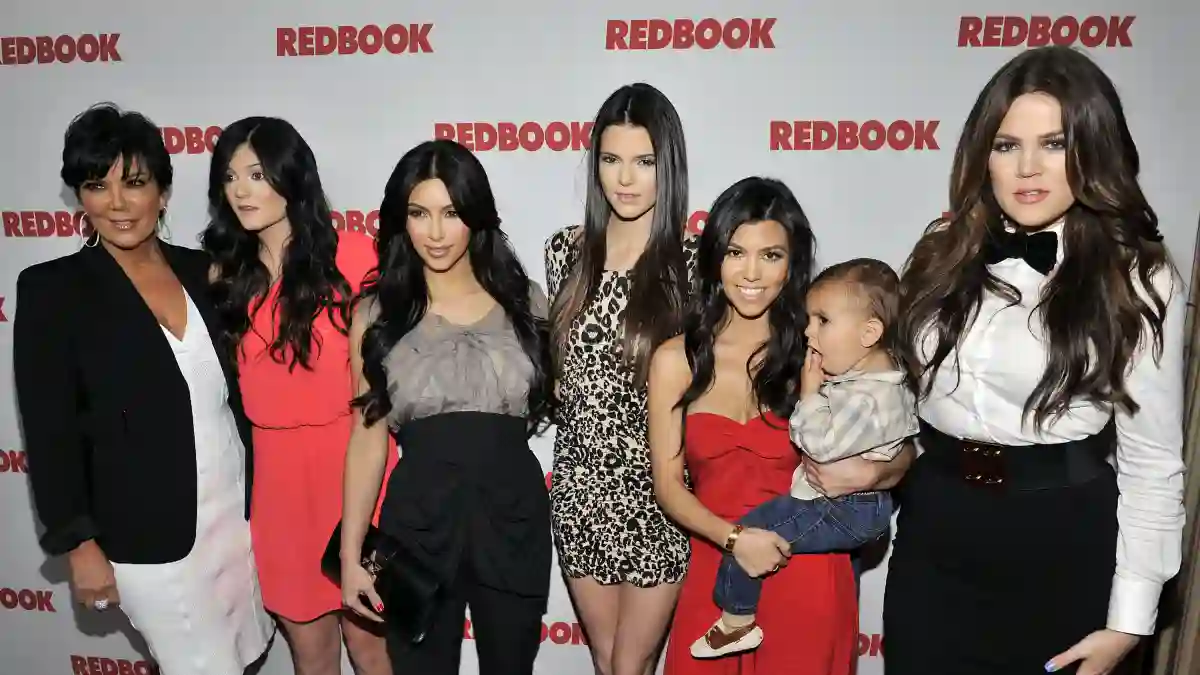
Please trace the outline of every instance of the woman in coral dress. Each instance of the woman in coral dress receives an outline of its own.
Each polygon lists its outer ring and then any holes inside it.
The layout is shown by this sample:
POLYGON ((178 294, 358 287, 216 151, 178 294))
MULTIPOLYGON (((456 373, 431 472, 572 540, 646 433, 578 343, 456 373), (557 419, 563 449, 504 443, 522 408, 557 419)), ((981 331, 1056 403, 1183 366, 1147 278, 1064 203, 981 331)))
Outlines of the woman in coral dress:
POLYGON ((756 505, 790 491, 792 475, 801 460, 789 437, 787 419, 795 405, 806 343, 801 333, 807 320, 803 302, 811 276, 813 236, 800 205, 787 187, 773 179, 749 178, 735 184, 716 199, 699 242, 696 304, 686 321, 684 334, 664 343, 653 356, 649 385, 649 420, 651 453, 656 495, 668 514, 692 533, 691 558, 671 628, 665 666, 665 675, 850 675, 854 672, 858 609, 855 577, 847 554, 787 555, 791 548, 778 534, 734 524, 756 505), (768 638, 754 651, 703 660, 692 657, 689 646, 722 615, 712 598, 719 563, 726 550, 753 576, 767 575, 756 619, 768 638))
MULTIPOLYGON (((293 127, 282 119, 254 117, 237 121, 224 130, 214 150, 209 192, 213 216, 202 241, 217 263, 212 287, 224 324, 224 341, 237 357, 240 385, 256 448, 251 527, 265 606, 281 621, 297 674, 339 675, 343 640, 359 675, 391 674, 383 637, 342 609, 341 590, 321 573, 321 558, 341 515, 343 467, 352 425, 348 329, 351 303, 377 259, 372 240, 363 234, 335 231, 310 149, 293 127)), ((397 459, 394 443, 388 470, 397 459)))

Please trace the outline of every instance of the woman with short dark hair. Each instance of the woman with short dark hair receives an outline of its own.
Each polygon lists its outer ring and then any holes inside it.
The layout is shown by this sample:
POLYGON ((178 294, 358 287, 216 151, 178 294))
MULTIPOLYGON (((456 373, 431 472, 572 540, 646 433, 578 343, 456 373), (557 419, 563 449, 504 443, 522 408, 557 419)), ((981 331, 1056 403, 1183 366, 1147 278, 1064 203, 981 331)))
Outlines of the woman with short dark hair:
POLYGON ((172 168, 158 128, 142 115, 105 104, 90 108, 72 122, 66 133, 61 176, 79 200, 93 229, 79 252, 26 268, 18 278, 18 308, 14 321, 14 371, 34 499, 45 530, 40 543, 49 554, 68 556, 75 600, 99 612, 119 605, 146 642, 165 675, 238 675, 265 654, 275 627, 262 605, 247 519, 252 443, 232 364, 217 347, 218 323, 206 289, 209 257, 201 251, 172 245, 159 238, 172 184, 172 168))

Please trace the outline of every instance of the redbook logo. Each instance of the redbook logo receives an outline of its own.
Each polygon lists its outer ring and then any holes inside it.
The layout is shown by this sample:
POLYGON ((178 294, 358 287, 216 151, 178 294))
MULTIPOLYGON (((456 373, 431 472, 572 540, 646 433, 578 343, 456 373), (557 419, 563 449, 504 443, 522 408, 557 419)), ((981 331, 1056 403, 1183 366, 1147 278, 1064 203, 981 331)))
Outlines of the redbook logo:
POLYGON ((429 35, 433 27, 432 23, 420 24, 413 23, 382 26, 371 24, 360 26, 314 26, 282 27, 277 29, 277 57, 290 57, 320 56, 361 54, 374 55, 382 51, 394 55, 409 53, 433 53, 434 49, 429 41, 429 35))
POLYGON ((1012 47, 1016 46, 1039 47, 1051 44, 1067 46, 1079 44, 1085 47, 1132 47, 1129 30, 1136 16, 1089 16, 1081 19, 1073 16, 1052 17, 1048 16, 1019 17, 1015 16, 962 16, 958 36, 958 47, 1012 47))
POLYGON ((878 120, 856 121, 841 120, 837 121, 811 120, 783 121, 770 121, 770 151, 808 151, 891 150, 895 151, 918 150, 940 150, 935 134, 940 123, 936 120, 899 120, 888 122, 878 120))
POLYGON ((353 210, 345 211, 332 211, 335 230, 365 234, 373 238, 377 236, 378 230, 378 210, 365 211, 353 210))
POLYGON ((18 610, 44 612, 57 612, 53 604, 53 590, 40 590, 5 588, 0 588, 0 606, 7 610, 18 610))
POLYGON ((186 126, 182 127, 161 127, 161 134, 169 154, 198 154, 211 153, 222 130, 219 126, 202 127, 198 126, 186 126))
POLYGON ((528 121, 523 123, 509 122, 440 122, 434 124, 434 138, 453 140, 475 152, 494 151, 506 152, 517 151, 535 152, 545 149, 557 152, 586 150, 590 148, 590 137, 593 122, 575 122, 555 121, 547 123, 528 121))
POLYGON ((723 45, 728 50, 754 49, 774 49, 775 45, 771 34, 776 18, 760 18, 750 19, 736 18, 724 21, 713 18, 705 18, 698 21, 682 18, 673 20, 657 19, 611 20, 607 22, 605 50, 661 50, 665 49, 684 50, 695 48, 711 50, 723 45))
POLYGON ((858 652, 858 656, 882 657, 884 649, 883 634, 867 634, 859 633, 857 642, 858 652))
MULTIPOLYGON (((576 622, 557 621, 548 624, 543 621, 540 640, 544 644, 547 640, 556 645, 588 645, 580 624, 576 622)), ((466 618, 464 625, 464 639, 474 640, 472 621, 466 618)))
MULTIPOLYGON (((17 450, 0 450, 0 473, 19 473, 23 474, 27 473, 27 461, 25 452, 17 450)), ((0 298, 0 321, 7 321, 2 310, 3 298, 0 298)))
POLYGON ((93 230, 83 211, 74 212, 65 210, 47 211, 25 210, 21 211, 0 211, 0 220, 3 226, 4 237, 13 237, 32 238, 90 236, 93 230))
POLYGON ((42 65, 54 63, 68 64, 78 60, 86 63, 99 62, 119 62, 124 61, 117 49, 120 33, 109 33, 94 34, 87 33, 76 36, 69 35, 47 36, 10 36, 0 37, 0 65, 42 65))
POLYGON ((141 660, 116 659, 92 656, 71 655, 71 668, 72 675, 159 675, 159 668, 152 662, 141 660))

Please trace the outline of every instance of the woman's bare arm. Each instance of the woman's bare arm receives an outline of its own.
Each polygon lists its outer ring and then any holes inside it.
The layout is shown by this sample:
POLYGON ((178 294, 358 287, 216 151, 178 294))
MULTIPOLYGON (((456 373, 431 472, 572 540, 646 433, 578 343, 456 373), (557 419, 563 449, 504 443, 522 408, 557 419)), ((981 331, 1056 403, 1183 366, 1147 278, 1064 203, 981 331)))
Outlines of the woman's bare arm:
POLYGON ((684 482, 684 456, 682 442, 683 410, 674 406, 691 382, 691 373, 684 354, 682 339, 676 338, 663 344, 655 353, 651 361, 648 388, 649 438, 651 463, 655 494, 659 504, 670 517, 686 529, 721 547, 735 527, 711 512, 693 495, 684 482))

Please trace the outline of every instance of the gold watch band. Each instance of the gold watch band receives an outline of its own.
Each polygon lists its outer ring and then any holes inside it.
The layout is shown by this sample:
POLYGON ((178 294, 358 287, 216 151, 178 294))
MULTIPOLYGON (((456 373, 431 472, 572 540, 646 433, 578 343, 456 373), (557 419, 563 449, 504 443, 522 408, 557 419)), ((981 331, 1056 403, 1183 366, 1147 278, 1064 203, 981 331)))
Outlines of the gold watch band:
POLYGON ((739 536, 744 529, 744 526, 737 524, 727 538, 725 542, 724 547, 727 552, 732 552, 735 544, 739 536))

